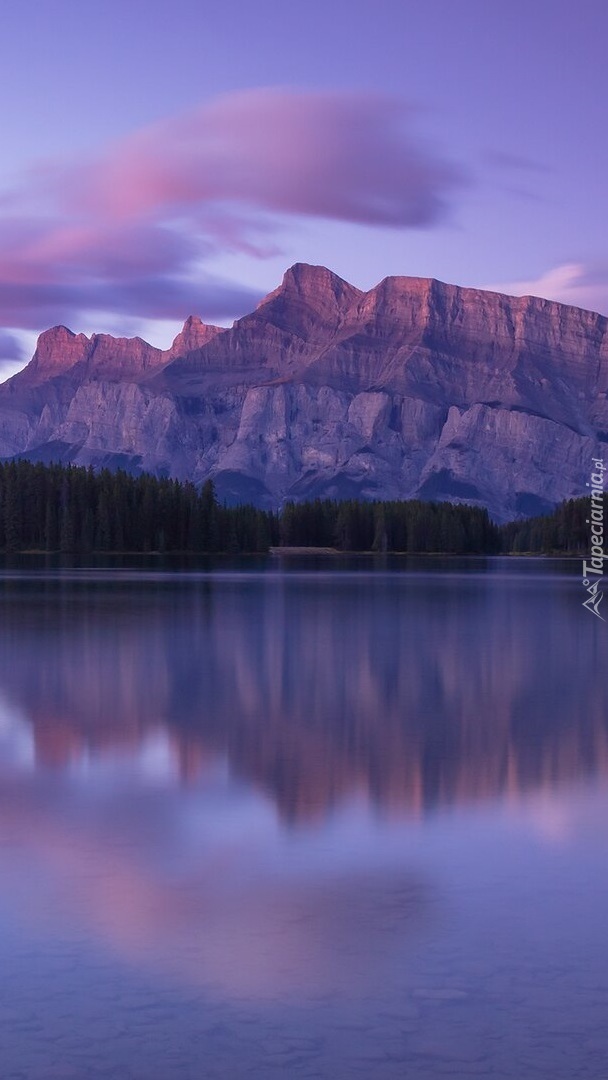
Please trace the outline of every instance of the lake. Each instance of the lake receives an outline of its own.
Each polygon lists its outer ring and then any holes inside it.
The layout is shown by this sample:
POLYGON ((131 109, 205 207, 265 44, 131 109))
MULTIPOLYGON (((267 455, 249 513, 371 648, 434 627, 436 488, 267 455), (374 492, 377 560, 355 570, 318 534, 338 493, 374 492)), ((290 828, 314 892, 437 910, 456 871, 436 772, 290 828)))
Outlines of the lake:
POLYGON ((0 1072, 2 1080, 64 1078, 135 1080, 450 1078, 604 1080, 608 1066, 608 626, 583 609, 579 563, 536 559, 363 558, 218 560, 215 564, 122 564, 86 569, 17 558, 0 569, 0 1072))

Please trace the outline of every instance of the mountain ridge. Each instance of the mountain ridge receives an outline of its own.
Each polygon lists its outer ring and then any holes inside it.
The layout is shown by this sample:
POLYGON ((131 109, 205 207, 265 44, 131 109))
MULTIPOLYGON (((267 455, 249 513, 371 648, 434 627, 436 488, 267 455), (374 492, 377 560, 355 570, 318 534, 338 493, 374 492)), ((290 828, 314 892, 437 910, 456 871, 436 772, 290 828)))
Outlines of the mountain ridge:
POLYGON ((447 284, 432 278, 388 277, 364 292, 325 268, 298 263, 287 270, 280 285, 230 328, 212 327, 191 315, 169 349, 160 350, 138 338, 76 335, 62 326, 43 332, 30 365, 0 386, 0 457, 23 456, 123 467, 200 482, 212 476, 222 498, 274 507, 288 498, 333 497, 450 499, 485 506, 497 520, 548 510, 562 500, 582 493, 591 463, 608 439, 608 318, 595 313, 535 297, 515 297, 447 284))

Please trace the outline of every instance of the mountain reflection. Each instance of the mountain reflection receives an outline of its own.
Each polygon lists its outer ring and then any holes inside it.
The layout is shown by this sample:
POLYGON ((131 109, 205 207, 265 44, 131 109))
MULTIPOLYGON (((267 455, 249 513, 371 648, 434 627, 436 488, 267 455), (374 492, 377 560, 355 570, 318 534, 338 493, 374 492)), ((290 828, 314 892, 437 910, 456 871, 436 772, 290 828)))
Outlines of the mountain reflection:
POLYGON ((184 784, 192 784, 215 762, 227 762, 231 775, 257 788, 274 802, 282 820, 318 820, 349 795, 361 797, 386 811, 418 815, 443 804, 550 787, 608 767, 608 688, 600 667, 595 621, 582 619, 566 579, 498 572, 482 575, 253 575, 159 579, 153 582, 31 581, 27 588, 8 579, 1 584, 0 691, 7 703, 6 714, 21 719, 16 741, 29 734, 35 765, 59 769, 85 762, 134 758, 184 784))

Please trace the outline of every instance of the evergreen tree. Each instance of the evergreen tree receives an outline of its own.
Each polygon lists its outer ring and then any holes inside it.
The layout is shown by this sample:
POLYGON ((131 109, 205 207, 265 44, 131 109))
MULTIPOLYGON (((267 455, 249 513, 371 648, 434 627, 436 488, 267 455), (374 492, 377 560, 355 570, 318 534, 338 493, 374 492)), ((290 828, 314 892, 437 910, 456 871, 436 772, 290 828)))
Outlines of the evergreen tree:
POLYGON ((414 500, 365 502, 352 499, 340 502, 328 499, 286 503, 279 515, 249 506, 219 507, 211 479, 199 489, 193 484, 145 475, 134 477, 124 473, 10 461, 0 463, 0 551, 46 550, 50 552, 133 551, 247 552, 267 551, 270 546, 335 546, 344 551, 442 552, 464 554, 507 552, 585 553, 590 547, 590 498, 566 501, 551 514, 509 523, 498 529, 485 510, 472 506, 414 500))

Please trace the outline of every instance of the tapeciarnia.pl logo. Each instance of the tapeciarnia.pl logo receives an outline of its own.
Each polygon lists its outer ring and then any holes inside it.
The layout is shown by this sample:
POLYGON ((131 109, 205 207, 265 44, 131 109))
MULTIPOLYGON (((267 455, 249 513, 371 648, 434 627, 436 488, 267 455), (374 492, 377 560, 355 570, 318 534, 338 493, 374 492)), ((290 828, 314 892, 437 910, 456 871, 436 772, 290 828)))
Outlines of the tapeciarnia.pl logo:
POLYGON ((588 595, 582 605, 603 621, 605 621, 599 610, 603 595, 602 587, 604 560, 607 556, 604 553, 604 479, 606 467, 601 459, 592 459, 594 470, 591 475, 590 482, 586 486, 591 488, 590 495, 590 518, 585 520, 590 526, 591 552, 590 561, 583 559, 583 578, 582 583, 588 595))

